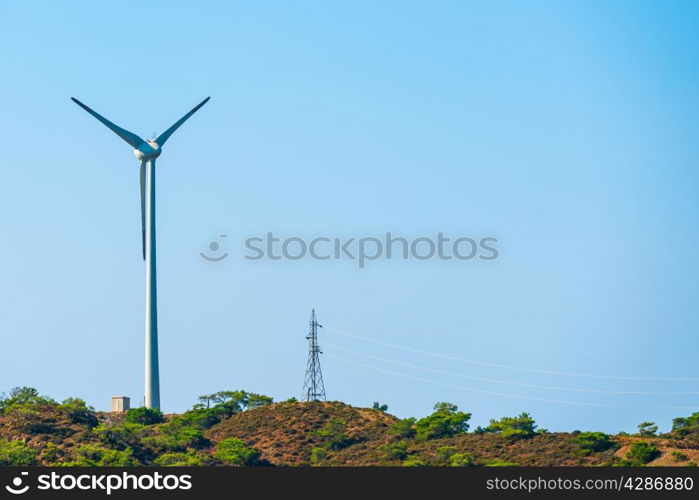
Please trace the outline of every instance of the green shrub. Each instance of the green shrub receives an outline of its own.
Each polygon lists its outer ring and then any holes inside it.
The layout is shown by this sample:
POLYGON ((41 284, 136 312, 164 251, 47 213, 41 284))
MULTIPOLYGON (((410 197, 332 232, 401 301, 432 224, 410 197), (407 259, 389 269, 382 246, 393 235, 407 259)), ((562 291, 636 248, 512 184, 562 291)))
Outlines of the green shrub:
POLYGON ((24 433, 33 435, 44 434, 61 434, 65 435, 73 433, 68 429, 57 425, 54 418, 46 418, 48 415, 44 412, 40 406, 32 404, 24 404, 15 403, 5 408, 4 413, 12 416, 12 420, 18 430, 24 433))
POLYGON ((434 439, 453 436, 466 433, 469 427, 468 422, 472 414, 458 411, 458 407, 450 403, 442 402, 436 404, 434 408, 435 410, 432 414, 419 420, 415 423, 416 435, 418 439, 434 439))
POLYGON ((421 467, 427 465, 419 458, 415 457, 411 457, 406 460, 402 463, 402 466, 407 467, 421 467))
POLYGON ((61 455, 59 448, 53 442, 48 442, 44 447, 41 452, 40 461, 47 464, 54 464, 58 462, 61 455))
POLYGON ((571 441, 578 446, 582 452, 586 454, 605 451, 615 445, 614 441, 611 440, 609 435, 601 432, 579 432, 571 441))
POLYGON ((331 418, 322 429, 313 432, 311 433, 323 439, 324 443, 328 448, 336 450, 342 449, 352 443, 352 440, 345 432, 346 423, 338 418, 331 418))
POLYGON ((22 441, 0 441, 0 466, 27 466, 36 464, 37 452, 22 441))
POLYGON ((689 460, 688 456, 683 453, 677 451, 673 451, 671 454, 672 460, 674 462, 684 462, 689 460))
POLYGON ((515 417, 504 417, 499 420, 490 420, 490 425, 486 428, 486 432, 496 433, 510 440, 514 440, 530 438, 536 434, 536 427, 535 422, 528 413, 523 413, 515 417))
POLYGON ((407 444, 403 441, 386 444, 380 447, 379 450, 385 454, 389 459, 396 460, 401 460, 405 459, 408 455, 408 449, 407 444))
POLYGON ((146 437, 142 439, 142 443, 155 449, 161 452, 184 452, 191 448, 201 449, 210 442, 205 438, 200 430, 192 428, 183 428, 172 434, 167 433, 162 433, 146 437))
POLYGON ((392 425, 389 429, 389 433, 399 438, 410 438, 414 437, 416 432, 415 427, 416 419, 411 417, 411 418, 402 419, 392 425))
POLYGON ((321 465, 327 461, 327 447, 323 446, 316 446, 311 449, 310 462, 315 465, 321 465))
POLYGON ((136 448, 141 446, 142 439, 151 431, 148 427, 144 425, 124 422, 125 423, 103 423, 99 425, 92 430, 93 434, 104 444, 111 448, 119 450, 125 450, 128 448, 136 448))
POLYGON ((242 440, 235 438, 226 438, 219 442, 214 456, 222 462, 229 465, 246 466, 254 465, 257 461, 260 455, 258 451, 249 447, 242 440))
POLYGON ((143 407, 129 409, 126 413, 125 418, 126 422, 134 424, 148 425, 152 425, 164 422, 164 417, 162 413, 159 409, 143 407))
POLYGON ((447 465, 456 467, 473 466, 473 456, 469 453, 456 453, 456 447, 452 446, 445 446, 437 448, 437 454, 441 461, 447 465))
POLYGON ((137 464, 132 455, 132 450, 128 448, 124 450, 116 450, 110 449, 94 444, 84 444, 77 448, 74 456, 74 460, 66 465, 83 466, 104 466, 121 467, 132 466, 137 464))
POLYGON ((633 462, 641 464, 645 464, 653 460, 658 457, 660 453, 658 448, 655 444, 644 441, 637 441, 632 444, 626 454, 626 458, 633 462))
POLYGON ((488 467, 507 467, 518 466, 518 464, 517 463, 498 460, 494 460, 487 462, 485 465, 488 467))
POLYGON ((223 415, 217 408, 196 408, 179 415, 177 418, 182 420, 183 425, 196 428, 203 430, 209 429, 221 421, 223 415))
POLYGON ((456 447, 452 446, 444 446, 437 448, 436 452, 438 457, 444 462, 448 462, 451 457, 456 453, 456 447))
POLYGON ((449 459, 449 465, 453 467, 464 467, 473 465, 473 456, 469 453, 454 453, 449 459))
POLYGON ((197 452, 191 450, 185 453, 181 452, 172 452, 164 453, 154 460, 153 464, 157 466, 201 466, 205 465, 205 458, 197 452))
POLYGON ((204 437, 202 429, 195 425, 192 425, 189 420, 178 415, 174 415, 168 422, 163 424, 158 427, 158 434, 143 440, 155 447, 164 450, 175 452, 185 452, 189 448, 201 448, 210 444, 208 440, 204 437))

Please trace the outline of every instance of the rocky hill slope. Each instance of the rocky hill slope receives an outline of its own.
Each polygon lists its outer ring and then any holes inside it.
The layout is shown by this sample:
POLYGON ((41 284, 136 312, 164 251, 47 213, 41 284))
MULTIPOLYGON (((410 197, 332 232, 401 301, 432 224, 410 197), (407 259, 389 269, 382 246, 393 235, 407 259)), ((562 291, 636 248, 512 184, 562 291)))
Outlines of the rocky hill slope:
POLYGON ((468 429, 470 415, 447 403, 439 403, 432 414, 421 419, 398 419, 381 408, 356 408, 340 402, 273 402, 267 397, 242 391, 226 391, 199 398, 202 402, 183 414, 163 415, 154 410, 134 409, 125 414, 96 412, 79 399, 69 399, 60 404, 28 388, 20 388, 0 401, 0 465, 82 465, 105 466, 153 465, 360 466, 579 466, 695 465, 699 460, 699 413, 673 421, 674 432, 658 436, 651 428, 640 435, 608 435, 597 432, 556 433, 537 430, 533 419, 527 414, 495 420, 486 428, 468 429))

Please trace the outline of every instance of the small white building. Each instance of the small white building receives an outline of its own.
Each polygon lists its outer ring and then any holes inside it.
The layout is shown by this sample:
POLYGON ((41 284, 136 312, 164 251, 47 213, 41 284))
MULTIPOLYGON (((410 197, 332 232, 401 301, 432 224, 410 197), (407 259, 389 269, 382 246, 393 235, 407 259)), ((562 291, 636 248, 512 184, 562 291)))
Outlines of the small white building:
POLYGON ((113 396, 111 399, 111 412, 127 412, 130 408, 130 398, 125 396, 113 396))

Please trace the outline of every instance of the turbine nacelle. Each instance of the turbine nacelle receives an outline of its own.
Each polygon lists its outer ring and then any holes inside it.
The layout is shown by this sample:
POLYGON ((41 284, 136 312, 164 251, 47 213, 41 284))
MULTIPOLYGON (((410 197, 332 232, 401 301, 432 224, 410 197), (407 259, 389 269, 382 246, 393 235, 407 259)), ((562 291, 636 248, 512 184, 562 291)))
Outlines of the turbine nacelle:
POLYGON ((137 159, 143 162, 151 160, 156 158, 160 155, 162 151, 159 145, 153 140, 146 140, 140 144, 134 149, 134 153, 137 159))

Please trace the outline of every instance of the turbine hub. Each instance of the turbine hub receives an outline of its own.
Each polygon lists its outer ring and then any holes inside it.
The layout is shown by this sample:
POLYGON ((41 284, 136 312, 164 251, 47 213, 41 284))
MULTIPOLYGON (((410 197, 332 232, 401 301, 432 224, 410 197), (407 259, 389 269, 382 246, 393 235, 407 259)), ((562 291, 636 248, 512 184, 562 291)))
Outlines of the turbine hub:
POLYGON ((161 153, 161 149, 159 145, 153 140, 146 140, 140 144, 134 151, 135 156, 141 161, 146 161, 157 158, 161 153))

